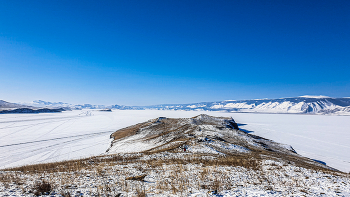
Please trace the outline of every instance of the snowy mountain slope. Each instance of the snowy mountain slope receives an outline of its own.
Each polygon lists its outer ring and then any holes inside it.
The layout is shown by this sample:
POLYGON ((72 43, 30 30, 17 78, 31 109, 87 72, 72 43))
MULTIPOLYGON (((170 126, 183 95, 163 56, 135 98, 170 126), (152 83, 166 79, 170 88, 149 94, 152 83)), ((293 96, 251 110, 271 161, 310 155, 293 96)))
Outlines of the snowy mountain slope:
POLYGON ((2 100, 0 100, 0 110, 5 109, 11 109, 20 108, 29 107, 24 105, 13 103, 7 102, 2 100))
POLYGON ((57 112, 61 112, 65 110, 66 109, 60 108, 42 108, 31 106, 24 105, 20 104, 5 102, 7 101, 0 100, 0 114, 6 114, 25 113, 46 113, 57 112))
POLYGON ((333 98, 322 96, 318 96, 314 97, 310 96, 303 96, 299 97, 290 98, 270 99, 242 100, 238 101, 232 100, 217 102, 206 102, 187 104, 167 105, 157 105, 144 107, 144 109, 172 110, 186 110, 193 111, 191 110, 204 111, 216 111, 239 112, 248 112, 271 113, 290 113, 299 114, 297 113, 306 114, 340 114, 345 115, 349 114, 350 102, 350 98, 333 98))

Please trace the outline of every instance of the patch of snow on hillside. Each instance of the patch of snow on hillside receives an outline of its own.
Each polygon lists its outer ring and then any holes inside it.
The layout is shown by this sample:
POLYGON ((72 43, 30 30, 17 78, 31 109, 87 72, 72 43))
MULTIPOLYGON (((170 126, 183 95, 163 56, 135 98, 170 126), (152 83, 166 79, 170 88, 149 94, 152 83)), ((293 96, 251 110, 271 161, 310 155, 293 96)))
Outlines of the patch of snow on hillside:
POLYGON ((212 141, 207 142, 211 145, 228 150, 232 150, 242 153, 249 153, 250 151, 250 150, 244 147, 234 144, 228 144, 223 142, 213 141, 212 141))
POLYGON ((240 103, 228 103, 223 107, 227 108, 231 108, 244 109, 249 109, 254 107, 256 105, 252 104, 248 104, 244 102, 240 103))
POLYGON ((300 96, 298 97, 309 98, 332 98, 327 96, 321 95, 315 96, 313 95, 303 95, 305 96, 300 96))
POLYGON ((186 107, 191 108, 197 108, 197 106, 195 105, 189 105, 186 107))
POLYGON ((210 154, 217 154, 224 155, 224 154, 218 151, 211 147, 207 146, 198 145, 196 146, 190 146, 187 148, 187 152, 195 153, 199 154, 203 153, 210 154))
POLYGON ((221 104, 218 104, 214 105, 210 108, 213 109, 218 109, 223 108, 223 105, 221 104))

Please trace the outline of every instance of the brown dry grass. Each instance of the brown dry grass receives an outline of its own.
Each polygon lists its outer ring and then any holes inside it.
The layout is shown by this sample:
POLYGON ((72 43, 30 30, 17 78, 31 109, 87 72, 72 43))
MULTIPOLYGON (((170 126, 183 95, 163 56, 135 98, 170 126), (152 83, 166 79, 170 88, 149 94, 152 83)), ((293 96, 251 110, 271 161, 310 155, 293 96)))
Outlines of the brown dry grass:
POLYGON ((142 175, 138 176, 128 177, 124 180, 131 180, 140 181, 144 181, 144 178, 148 175, 142 175))
POLYGON ((179 142, 178 143, 170 144, 173 143, 174 141, 171 141, 163 145, 161 145, 152 149, 145 151, 145 153, 151 154, 164 152, 169 151, 173 151, 175 149, 180 148, 178 147, 182 146, 186 144, 186 142, 181 140, 177 140, 174 142, 179 142))
POLYGON ((17 185, 22 185, 24 183, 23 178, 22 178, 16 173, 12 174, 0 174, 0 182, 5 183, 13 183, 17 185))
POLYGON ((76 160, 70 160, 59 162, 48 163, 29 165, 18 167, 5 169, 2 171, 17 171, 29 173, 48 172, 48 173, 57 172, 75 172, 80 171, 84 169, 93 169, 97 166, 102 163, 107 164, 117 162, 123 164, 131 163, 133 162, 141 156, 137 155, 131 155, 128 157, 123 157, 119 155, 112 155, 110 156, 99 156, 87 158, 76 160))
POLYGON ((154 125, 151 129, 155 131, 157 133, 155 134, 150 136, 146 136, 148 137, 144 140, 149 140, 164 136, 165 136, 171 133, 176 134, 182 134, 187 132, 185 131, 193 130, 193 126, 189 124, 180 125, 178 120, 170 119, 166 119, 161 121, 161 124, 154 125))
POLYGON ((151 125, 155 121, 151 121, 147 122, 141 123, 135 125, 124 128, 117 131, 111 134, 111 138, 113 138, 115 140, 121 139, 130 136, 135 135, 140 129, 141 128, 151 125))
POLYGON ((33 189, 35 190, 34 194, 37 196, 44 194, 49 194, 52 190, 53 189, 50 183, 43 181, 42 182, 38 182, 35 184, 33 189))
POLYGON ((258 159, 252 157, 248 157, 245 155, 227 156, 217 157, 214 159, 209 159, 204 156, 211 156, 209 155, 200 155, 198 156, 185 156, 181 158, 158 159, 143 160, 138 162, 149 164, 147 165, 149 165, 153 167, 158 167, 163 165, 164 164, 170 165, 173 164, 180 164, 184 165, 189 164, 202 164, 205 166, 241 166, 245 168, 257 170, 259 170, 261 161, 258 159))
MULTIPOLYGON (((141 154, 131 154, 127 156, 115 155, 93 157, 77 160, 73 160, 58 162, 23 166, 14 168, 4 169, 4 171, 18 171, 28 173, 33 173, 46 172, 50 173, 55 172, 75 172, 83 170, 88 170, 97 169, 96 167, 100 165, 109 165, 134 163, 138 162, 148 164, 154 167, 161 166, 165 164, 202 164, 205 166, 217 166, 221 165, 226 166, 241 166, 250 169, 259 170, 261 161, 265 159, 288 162, 296 166, 302 167, 319 171, 322 171, 326 173, 340 173, 342 172, 333 171, 332 169, 328 169, 321 165, 315 165, 315 162, 307 158, 303 158, 296 156, 267 151, 254 152, 249 154, 233 154, 224 156, 220 156, 208 154, 201 154, 185 155, 179 158, 170 158, 156 159, 140 160, 141 155, 150 155, 164 151, 168 151, 180 147, 177 144, 176 146, 158 150, 153 152, 145 152, 141 154), (205 156, 214 156, 216 159, 209 159, 205 156)), ((14 177, 10 177, 0 176, 0 180, 4 180, 9 179, 14 180, 14 177)), ((22 182, 18 179, 17 177, 17 182, 22 182)))

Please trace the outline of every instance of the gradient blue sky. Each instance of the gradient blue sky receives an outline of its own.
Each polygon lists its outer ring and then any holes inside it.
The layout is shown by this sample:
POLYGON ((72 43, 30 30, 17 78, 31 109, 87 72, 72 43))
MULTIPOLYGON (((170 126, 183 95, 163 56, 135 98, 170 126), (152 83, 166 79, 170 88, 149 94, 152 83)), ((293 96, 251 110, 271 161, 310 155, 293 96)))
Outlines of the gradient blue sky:
POLYGON ((276 98, 306 95, 326 95, 334 97, 350 97, 350 1, 279 1, 253 1, 249 0, 235 1, 174 0, 144 1, 122 0, 108 1, 70 1, 57 0, 30 1, 0 1, 0 100, 15 102, 22 102, 35 100, 60 101, 72 103, 143 105, 169 103, 185 103, 234 99, 276 98))

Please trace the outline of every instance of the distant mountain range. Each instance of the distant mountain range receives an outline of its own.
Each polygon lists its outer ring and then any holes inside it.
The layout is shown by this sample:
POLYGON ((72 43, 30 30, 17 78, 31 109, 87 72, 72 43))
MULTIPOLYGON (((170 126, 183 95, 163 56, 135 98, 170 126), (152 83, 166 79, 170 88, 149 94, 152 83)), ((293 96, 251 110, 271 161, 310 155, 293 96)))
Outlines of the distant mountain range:
POLYGON ((103 105, 94 105, 88 104, 76 105, 60 102, 48 102, 40 100, 34 101, 30 103, 10 103, 0 100, 0 110, 3 108, 23 108, 23 107, 40 109, 41 108, 73 110, 90 109, 107 109, 130 110, 173 110, 196 111, 218 111, 233 112, 256 113, 281 113, 304 114, 327 114, 346 115, 350 115, 350 98, 333 98, 325 96, 301 96, 299 97, 272 99, 264 99, 242 100, 237 101, 235 100, 230 100, 215 102, 205 102, 185 104, 166 104, 146 106, 135 106, 113 105, 109 106, 103 105))
POLYGON ((28 103, 19 103, 21 104, 35 107, 40 108, 44 107, 49 108, 62 108, 70 110, 89 109, 103 109, 107 107, 104 105, 93 105, 89 104, 77 105, 61 102, 50 102, 39 100, 35 100, 35 101, 28 103))
POLYGON ((350 114, 350 98, 332 98, 324 96, 303 96, 299 97, 288 98, 272 99, 265 99, 243 100, 236 101, 234 100, 229 100, 217 102, 205 102, 188 104, 170 105, 158 105, 143 107, 145 109, 172 110, 181 110, 214 111, 239 112, 270 113, 282 113, 305 114, 337 114, 341 115, 350 114))

